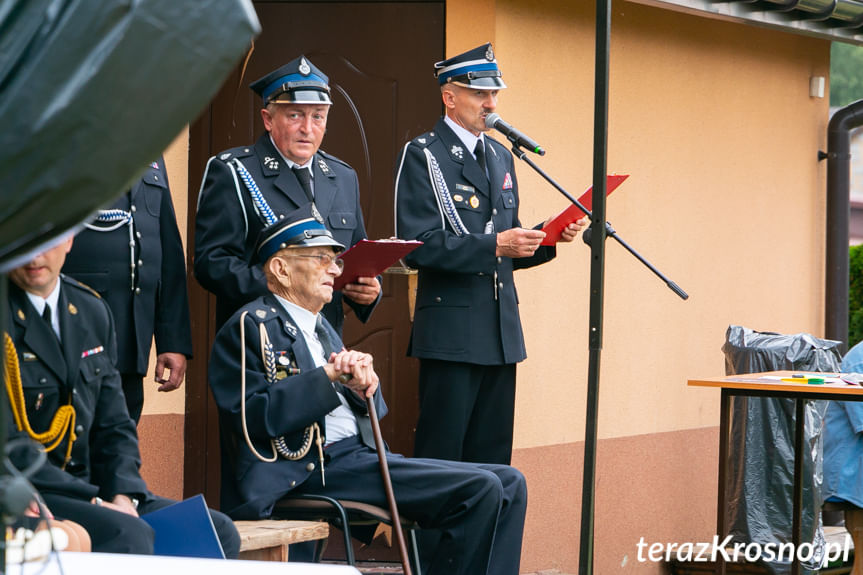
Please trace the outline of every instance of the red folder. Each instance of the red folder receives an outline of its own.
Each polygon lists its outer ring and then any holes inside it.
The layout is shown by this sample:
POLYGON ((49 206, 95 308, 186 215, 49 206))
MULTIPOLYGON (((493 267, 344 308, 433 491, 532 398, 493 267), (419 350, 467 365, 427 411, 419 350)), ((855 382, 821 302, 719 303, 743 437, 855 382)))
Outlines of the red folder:
MULTIPOLYGON (((546 236, 541 243, 541 245, 555 245, 560 239, 562 232, 569 224, 574 222, 586 215, 583 211, 574 204, 571 204, 560 213, 541 230, 546 232, 546 236)), ((606 196, 610 195, 628 176, 628 174, 621 175, 607 175, 607 189, 606 196)), ((588 210, 592 210, 592 184, 578 199, 581 204, 585 206, 588 210)))
POLYGON ((340 256, 345 263, 343 273, 334 281, 334 290, 341 290, 345 284, 353 283, 360 277, 373 277, 377 276, 404 256, 424 243, 420 241, 391 239, 377 240, 364 240, 359 241, 340 256))

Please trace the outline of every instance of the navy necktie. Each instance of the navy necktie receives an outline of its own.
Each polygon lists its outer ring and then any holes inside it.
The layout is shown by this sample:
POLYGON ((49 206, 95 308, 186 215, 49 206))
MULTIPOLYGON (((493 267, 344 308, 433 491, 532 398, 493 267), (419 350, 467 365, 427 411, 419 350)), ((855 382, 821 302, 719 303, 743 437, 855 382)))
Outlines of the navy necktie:
POLYGON ((301 186, 305 192, 309 200, 313 202, 314 201, 314 197, 311 185, 311 177, 310 170, 306 168, 295 167, 292 168, 301 186))
MULTIPOLYGON (((357 411, 351 401, 347 402, 356 419, 362 443, 368 447, 374 450, 375 446, 374 436, 371 424, 370 417, 366 414, 357 411)), ((323 325, 322 316, 318 315, 315 327, 315 333, 323 349, 325 360, 329 361, 330 355, 334 350, 331 338, 323 325)), ((348 395, 351 391, 342 384, 338 382, 333 382, 335 389, 347 399, 348 395)))
POLYGON ((474 152, 476 159, 484 174, 487 175, 486 164, 486 159, 483 140, 481 137, 477 141, 474 152))

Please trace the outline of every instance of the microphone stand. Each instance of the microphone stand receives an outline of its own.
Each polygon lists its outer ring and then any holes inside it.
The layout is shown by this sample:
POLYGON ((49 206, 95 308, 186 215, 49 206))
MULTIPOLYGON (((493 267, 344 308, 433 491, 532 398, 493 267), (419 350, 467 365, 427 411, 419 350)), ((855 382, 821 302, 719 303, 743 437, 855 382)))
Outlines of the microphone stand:
MULTIPOLYGON (((594 514, 594 497, 597 433, 600 358, 602 345, 602 321, 604 289, 604 241, 606 236, 611 236, 664 282, 675 293, 684 300, 688 299, 688 294, 670 280, 625 242, 605 220, 605 209, 606 189, 605 140, 607 134, 604 129, 596 131, 599 139, 594 145, 604 151, 601 157, 594 157, 593 205, 598 213, 597 218, 534 162, 527 155, 514 138, 508 138, 512 144, 512 153, 524 161, 557 190, 589 216, 593 224, 603 224, 594 232, 591 243, 591 270, 588 379, 581 517, 579 560, 579 575, 591 575, 593 570, 594 514)), ((610 12, 610 0, 606 1, 606 12, 610 12)), ((598 5, 597 11, 599 19, 600 9, 598 5)), ((601 41, 598 34, 597 43, 601 41)))
MULTIPOLYGON (((689 295, 674 282, 668 278, 619 236, 607 220, 605 226, 605 235, 613 238, 658 277, 676 294, 683 300, 688 299, 689 295)), ((513 154, 528 164, 550 184, 589 217, 593 222, 593 213, 561 186, 531 159, 527 155, 527 151, 523 149, 517 144, 513 142, 512 150, 513 154)), ((592 224, 585 232, 584 242, 589 244, 591 240, 592 224)))

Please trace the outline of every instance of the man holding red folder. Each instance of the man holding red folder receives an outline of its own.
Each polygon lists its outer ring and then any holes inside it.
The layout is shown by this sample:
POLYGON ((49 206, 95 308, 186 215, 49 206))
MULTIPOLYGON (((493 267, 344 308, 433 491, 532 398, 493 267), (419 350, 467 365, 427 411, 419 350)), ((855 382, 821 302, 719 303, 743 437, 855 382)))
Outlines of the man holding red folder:
MULTIPOLYGON (((430 131, 408 142, 399 157, 395 188, 397 237, 425 242, 405 258, 408 264, 419 269, 416 309, 408 355, 420 358, 420 414, 416 432, 415 456, 465 461, 508 464, 511 460, 516 366, 526 355, 512 271, 545 263, 556 256, 556 246, 539 246, 546 234, 538 229, 523 229, 518 217, 518 190, 512 153, 495 140, 484 136, 486 117, 496 110, 498 92, 505 87, 490 43, 435 64, 446 113, 430 131)), ((560 241, 571 242, 587 221, 580 220, 565 227, 560 241)))
MULTIPOLYGON (((196 213, 194 274, 203 287, 217 296, 217 325, 224 323, 236 309, 268 291, 263 270, 252 262, 258 235, 263 228, 274 223, 286 214, 311 203, 336 238, 348 247, 367 237, 359 200, 358 175, 349 165, 320 149, 326 130, 331 101, 328 77, 307 58, 301 56, 250 84, 250 88, 262 98, 261 116, 265 130, 254 145, 228 149, 209 159, 204 175, 196 213)), ((337 292, 324 309, 324 315, 341 335, 344 318, 343 302, 350 306, 362 323, 367 321, 380 298, 381 288, 377 277, 360 277, 337 292)))

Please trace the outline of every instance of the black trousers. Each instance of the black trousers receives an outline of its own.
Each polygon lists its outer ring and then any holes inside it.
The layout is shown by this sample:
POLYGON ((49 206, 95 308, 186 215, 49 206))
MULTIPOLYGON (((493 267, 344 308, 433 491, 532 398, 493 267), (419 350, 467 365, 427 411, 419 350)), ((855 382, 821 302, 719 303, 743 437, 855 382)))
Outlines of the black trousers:
POLYGON ((127 408, 131 417, 137 426, 140 419, 144 402, 143 376, 135 373, 122 373, 121 378, 123 390, 126 401, 127 408))
MULTIPOLYGON (((93 552, 144 554, 153 554, 154 532, 146 522, 136 517, 93 504, 88 501, 50 493, 41 493, 48 508, 57 518, 72 520, 83 526, 90 536, 93 552)), ((210 514, 226 557, 235 559, 238 555, 240 544, 239 534, 230 518, 219 512, 211 509, 210 514)), ((174 500, 151 495, 139 504, 138 513, 143 514, 171 505, 174 500)))
MULTIPOLYGON (((400 514, 418 522, 421 527, 435 529, 441 532, 440 544, 427 570, 427 575, 443 574, 450 575, 517 575, 519 571, 523 529, 527 500, 527 489, 523 475, 516 469, 503 465, 466 463, 431 459, 406 458, 389 452, 386 457, 400 514)), ((388 508, 376 452, 363 445, 358 437, 352 437, 326 447, 325 487, 317 470, 292 492, 318 494, 373 504, 384 508, 388 508)))
POLYGON ((420 412, 417 424, 414 456, 470 462, 495 463, 508 465, 511 461, 514 417, 516 364, 490 366, 428 359, 420 359, 419 380, 420 412))

